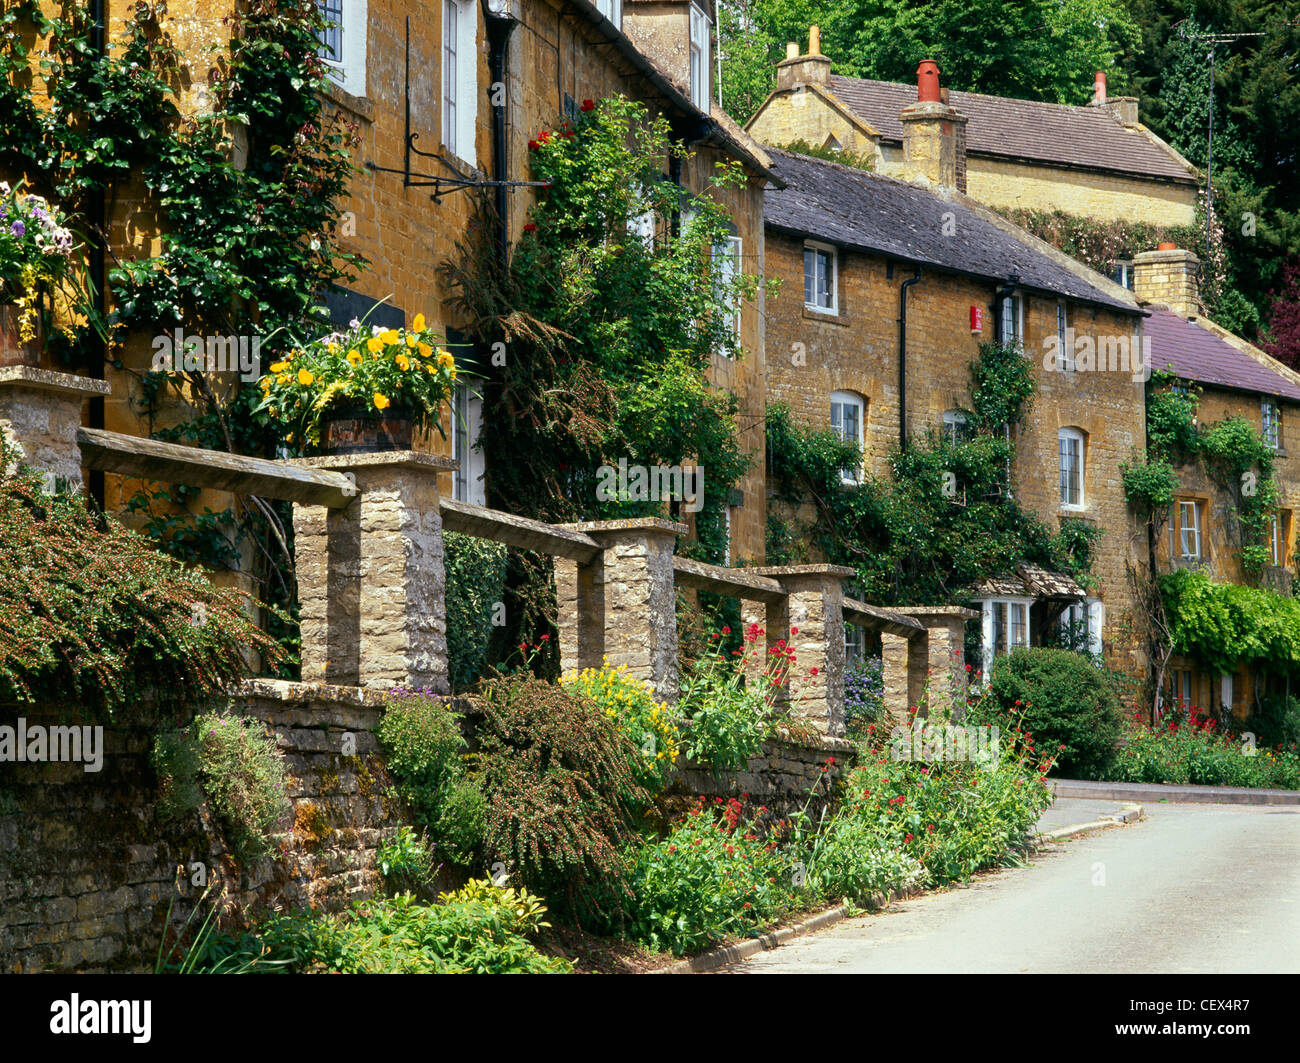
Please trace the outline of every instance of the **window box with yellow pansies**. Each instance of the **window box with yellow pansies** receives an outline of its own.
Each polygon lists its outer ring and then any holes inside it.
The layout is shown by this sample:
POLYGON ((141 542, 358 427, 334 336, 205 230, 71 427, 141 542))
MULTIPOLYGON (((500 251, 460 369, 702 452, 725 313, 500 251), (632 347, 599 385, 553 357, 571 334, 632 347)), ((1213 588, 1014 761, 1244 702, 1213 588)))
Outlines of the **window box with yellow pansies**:
POLYGON ((433 426, 445 437, 440 408, 449 397, 459 372, 454 358, 428 328, 423 314, 417 314, 410 328, 388 329, 353 321, 346 332, 332 333, 296 349, 269 366, 269 372, 257 382, 263 396, 254 410, 280 426, 287 449, 309 453, 360 450, 409 449, 413 430, 433 426))

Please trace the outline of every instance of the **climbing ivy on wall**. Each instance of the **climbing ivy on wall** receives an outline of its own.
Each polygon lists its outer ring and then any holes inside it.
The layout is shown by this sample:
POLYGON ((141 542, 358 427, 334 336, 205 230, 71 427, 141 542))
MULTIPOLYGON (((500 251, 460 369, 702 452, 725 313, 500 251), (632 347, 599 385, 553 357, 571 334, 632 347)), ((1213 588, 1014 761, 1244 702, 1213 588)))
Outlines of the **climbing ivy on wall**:
MULTIPOLYGON (((84 323, 73 343, 53 353, 69 367, 94 363, 94 324, 110 336, 105 357, 121 370, 126 343, 183 330, 185 335, 261 337, 261 357, 272 359, 314 328, 313 312, 323 288, 351 276, 363 260, 336 247, 343 195, 351 177, 356 128, 329 113, 320 93, 327 82, 316 33, 324 24, 314 0, 252 0, 235 6, 224 22, 230 41, 210 53, 181 55, 169 35, 166 0, 129 4, 119 34, 98 51, 90 5, 13 0, 0 15, 0 168, 61 203, 89 241, 107 247, 105 315, 83 306, 84 323), (107 224, 117 203, 141 199, 127 226, 159 237, 133 251, 108 242, 107 224), (183 89, 195 88, 198 104, 187 113, 181 107, 183 89)), ((243 537, 260 549, 271 597, 287 603, 292 597, 288 510, 249 498, 220 513, 191 513, 192 490, 174 487, 136 496, 128 507, 141 513, 143 528, 179 558, 219 566, 235 563, 243 537)), ((135 400, 157 437, 247 454, 273 454, 274 439, 251 418, 252 388, 221 384, 210 373, 183 370, 172 374, 141 372, 135 400), (167 427, 154 424, 165 408, 167 427)))
POLYGON ((970 588, 987 577, 1011 573, 1018 562, 1029 561, 1067 573, 1087 585, 1097 532, 1091 524, 1065 520, 1056 534, 1010 497, 1005 473, 1014 455, 1014 430, 1029 414, 1034 387, 1027 360, 1014 348, 985 343, 971 366, 971 404, 965 437, 955 439, 933 431, 891 454, 891 478, 866 477, 859 485, 844 484, 841 470, 860 465, 859 449, 828 430, 797 425, 784 405, 768 407, 768 470, 776 501, 769 518, 768 563, 801 561, 800 547, 811 542, 826 559, 855 568, 861 595, 879 604, 915 604, 967 600, 970 588))

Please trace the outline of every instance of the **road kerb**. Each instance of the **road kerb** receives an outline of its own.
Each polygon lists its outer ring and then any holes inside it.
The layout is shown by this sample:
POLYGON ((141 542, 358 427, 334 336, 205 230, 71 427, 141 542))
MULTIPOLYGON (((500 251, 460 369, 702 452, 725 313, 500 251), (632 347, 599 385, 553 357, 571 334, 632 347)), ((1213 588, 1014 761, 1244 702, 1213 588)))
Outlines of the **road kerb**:
POLYGON ((1041 840, 1055 841, 1073 837, 1092 831, 1110 828, 1130 823, 1142 818, 1143 812, 1141 805, 1130 803, 1119 811, 1092 822, 1068 826, 1037 835, 1041 840))

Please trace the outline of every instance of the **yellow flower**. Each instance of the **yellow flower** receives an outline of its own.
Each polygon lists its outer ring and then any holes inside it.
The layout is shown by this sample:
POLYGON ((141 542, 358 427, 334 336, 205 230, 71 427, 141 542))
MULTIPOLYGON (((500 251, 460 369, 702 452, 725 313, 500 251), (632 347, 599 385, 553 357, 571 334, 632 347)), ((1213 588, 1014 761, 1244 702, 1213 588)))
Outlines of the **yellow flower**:
POLYGON ((412 326, 415 332, 424 332, 426 325, 426 321, 424 313, 418 313, 413 320, 412 326))
POLYGON ((405 343, 408 348, 415 348, 417 345, 416 337, 412 334, 408 333, 405 338, 405 343))
POLYGON ((299 384, 305 387, 313 383, 315 378, 311 372, 304 368, 299 370, 297 376, 299 384))
POLYGON ((445 350, 440 350, 437 357, 437 363, 439 367, 451 369, 455 363, 454 358, 450 353, 445 350))
POLYGON ((363 360, 359 352, 354 350, 349 352, 346 358, 349 364, 355 367, 360 365, 363 360))
POLYGON ((422 367, 425 372, 429 374, 434 374, 436 371, 434 366, 426 363, 422 367))
POLYGON ((288 382, 290 376, 286 373, 281 373, 277 375, 276 382, 283 385, 288 382))
POLYGON ((420 355, 427 358, 432 356, 433 350, 431 346, 423 342, 419 342, 417 345, 420 355))
POLYGON ((274 374, 279 374, 284 372, 288 367, 288 363, 287 360, 274 363, 270 366, 270 372, 274 374))
POLYGON ((380 337, 383 343, 390 346, 400 343, 400 338, 399 333, 395 330, 390 329, 383 332, 380 337))
POLYGON ((330 342, 327 347, 327 352, 331 354, 336 354, 340 349, 339 345, 334 342, 330 342))
POLYGON ((366 345, 369 352, 376 355, 382 348, 383 344, 379 338, 372 336, 366 341, 366 345))
POLYGON ((404 354, 398 354, 394 360, 401 370, 409 370, 411 364, 409 359, 404 354))
POLYGON ((376 392, 373 397, 374 404, 377 409, 382 411, 390 405, 390 401, 386 396, 381 393, 376 392))

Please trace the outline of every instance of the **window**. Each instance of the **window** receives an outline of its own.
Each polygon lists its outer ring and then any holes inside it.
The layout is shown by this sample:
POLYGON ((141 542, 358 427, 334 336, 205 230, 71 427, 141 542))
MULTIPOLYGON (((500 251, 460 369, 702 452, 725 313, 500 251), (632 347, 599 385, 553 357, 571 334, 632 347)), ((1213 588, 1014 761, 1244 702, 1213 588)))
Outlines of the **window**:
POLYGON ((1179 500, 1174 503, 1173 519, 1171 521, 1171 551, 1174 557, 1186 560, 1198 560, 1202 558, 1203 526, 1201 507, 1202 503, 1196 500, 1179 500))
POLYGON ((1076 429, 1068 428, 1059 430, 1060 504, 1062 508, 1073 509, 1084 509, 1084 474, 1085 446, 1083 433, 1076 429))
POLYGON ((1234 684, 1234 676, 1229 673, 1221 674, 1220 681, 1220 707, 1230 711, 1233 707, 1235 695, 1234 684))
POLYGON ((317 7, 329 25, 320 32, 319 57, 324 60, 329 76, 347 92, 355 96, 364 97, 366 93, 367 0, 317 0, 317 7))
POLYGON ((1271 563, 1275 566, 1286 566, 1288 561, 1288 554, 1290 527, 1290 511, 1275 511, 1272 517, 1270 533, 1270 543, 1271 563))
POLYGON ((1023 346, 1023 307, 1022 298, 1018 295, 1010 294, 1003 297, 1000 306, 997 325, 997 335, 999 343, 1010 346, 1023 346))
POLYGON ((475 134, 477 115, 477 5, 471 0, 443 0, 443 87, 442 144, 453 154, 472 165, 476 165, 475 134))
POLYGON ((451 439, 452 455, 460 465, 454 474, 453 496, 457 500, 479 505, 485 505, 485 490, 484 479, 485 459, 481 448, 477 446, 482 430, 482 397, 471 393, 466 384, 457 384, 454 388, 451 401, 451 439))
POLYGON ((595 0, 595 5, 600 14, 610 21, 617 28, 621 28, 621 18, 622 4, 621 0, 595 0))
POLYGON ((690 88, 691 102, 707 114, 710 110, 709 90, 710 84, 710 39, 711 21, 703 11, 692 3, 690 7, 690 88))
POLYGON ((719 288, 719 298, 726 305, 731 327, 731 341, 723 353, 730 355, 738 350, 740 343, 741 313, 741 299, 733 288, 741 273, 742 238, 732 235, 714 246, 713 253, 718 263, 716 276, 719 288))
POLYGON ((808 243, 804 249, 804 285, 805 307, 822 312, 837 313, 837 255, 835 249, 828 246, 808 243))
POLYGON ((1061 372, 1075 372, 1074 350, 1067 346, 1067 335, 1068 325, 1067 310, 1065 302, 1058 302, 1056 309, 1056 331, 1058 344, 1057 351, 1057 369, 1061 372))
POLYGON ((1192 671, 1188 669, 1170 669, 1170 691, 1172 704, 1185 710, 1193 705, 1193 694, 1192 671))
POLYGON ((967 415, 959 410, 950 410, 943 413, 943 430, 944 438, 953 445, 968 441, 970 437, 970 432, 967 415))
MULTIPOLYGON (((860 455, 863 446, 865 414, 865 401, 863 397, 852 392, 836 391, 831 394, 831 426, 841 440, 852 443, 858 447, 860 455)), ((860 481, 861 457, 858 465, 841 469, 842 482, 849 484, 856 484, 860 481)))
POLYGON ((722 565, 729 567, 731 564, 732 512, 734 507, 728 505, 723 509, 724 523, 724 555, 722 565))
POLYGON ((1131 261, 1118 261, 1113 264, 1111 275, 1111 280, 1117 284, 1130 290, 1134 288, 1133 268, 1131 261))
POLYGON ((1277 403, 1269 399, 1263 399, 1261 403, 1261 412, 1262 434, 1265 441, 1270 448, 1277 450, 1281 448, 1281 417, 1280 408, 1277 403))
POLYGON ((846 667, 862 661, 866 659, 866 629, 858 624, 845 622, 845 647, 846 667))
POLYGON ((1059 621, 1061 644, 1067 648, 1096 656, 1101 654, 1101 635, 1104 612, 1104 605, 1099 599, 1090 598, 1070 603, 1062 612, 1059 621))
POLYGON ((1008 652, 1012 649, 1029 645, 1029 613, 1030 599, 1026 598, 1010 599, 988 599, 980 602, 983 618, 983 668, 985 683, 990 678, 995 657, 1008 652))

